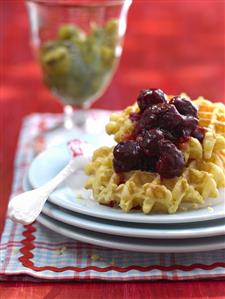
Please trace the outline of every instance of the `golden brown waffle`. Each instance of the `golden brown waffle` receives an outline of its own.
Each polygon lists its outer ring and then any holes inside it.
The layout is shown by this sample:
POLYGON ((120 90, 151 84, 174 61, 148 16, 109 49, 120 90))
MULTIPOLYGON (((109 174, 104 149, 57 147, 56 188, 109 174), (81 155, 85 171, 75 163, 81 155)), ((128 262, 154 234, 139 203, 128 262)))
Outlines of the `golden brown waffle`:
POLYGON ((194 104, 198 107, 199 125, 203 127, 205 127, 213 131, 214 133, 219 134, 225 137, 225 105, 221 103, 213 103, 207 100, 202 97, 200 97, 194 101, 194 104))
MULTIPOLYGON (((196 139, 191 137, 189 141, 179 146, 185 155, 186 166, 181 176, 171 179, 161 179, 157 173, 152 173, 140 171, 133 171, 125 173, 122 178, 114 172, 112 164, 113 156, 113 148, 103 147, 95 151, 92 161, 86 166, 86 174, 90 176, 86 183, 86 188, 92 189, 94 197, 99 203, 106 204, 116 204, 123 210, 127 212, 136 207, 140 207, 144 213, 159 212, 175 213, 178 209, 183 209, 183 204, 189 203, 194 207, 204 204, 205 199, 218 196, 218 188, 225 187, 225 136, 224 132, 225 120, 225 105, 218 103, 212 103, 200 97, 194 103, 199 107, 199 116, 200 126, 204 126, 207 130, 202 144, 196 139)), ((118 143, 123 140, 125 136, 130 134, 133 129, 133 124, 129 118, 130 112, 138 112, 139 107, 135 104, 118 113, 111 115, 109 124, 106 127, 106 131, 110 134, 114 134, 115 139, 118 143)))
POLYGON ((140 207, 144 213, 157 212, 161 212, 174 213, 178 210, 183 208, 183 204, 190 203, 196 207, 204 203, 205 199, 218 196, 218 188, 225 187, 225 174, 224 167, 221 167, 223 160, 218 154, 214 154, 211 161, 195 160, 188 164, 181 176, 171 179, 160 179, 159 174, 140 171, 133 171, 125 173, 122 182, 120 176, 115 173, 113 169, 112 162, 113 157, 112 153, 113 149, 108 147, 102 147, 95 151, 92 161, 86 167, 86 174, 90 176, 85 185, 86 189, 92 189, 94 198, 100 203, 104 204, 121 206, 119 207, 127 213, 133 208, 140 207))

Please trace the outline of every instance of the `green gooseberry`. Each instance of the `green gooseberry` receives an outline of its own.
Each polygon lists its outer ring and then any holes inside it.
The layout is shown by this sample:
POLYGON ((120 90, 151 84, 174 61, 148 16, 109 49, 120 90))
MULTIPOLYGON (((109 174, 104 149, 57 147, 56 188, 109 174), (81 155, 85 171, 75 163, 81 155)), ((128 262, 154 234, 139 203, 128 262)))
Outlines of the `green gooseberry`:
POLYGON ((67 40, 72 38, 76 33, 77 32, 77 28, 74 25, 67 24, 60 26, 60 27, 58 31, 58 33, 59 39, 63 40, 67 40))
POLYGON ((53 75, 58 75, 63 74, 69 71, 71 62, 70 56, 66 47, 62 46, 58 46, 58 47, 52 49, 48 51, 43 53, 41 56, 41 63, 44 69, 48 74, 53 75))
POLYGON ((113 35, 111 34, 116 34, 118 31, 118 20, 114 18, 112 19, 111 19, 107 22, 105 26, 105 30, 108 34, 113 35))
POLYGON ((113 62, 115 57, 114 52, 114 50, 110 47, 106 46, 102 46, 100 51, 101 55, 102 64, 106 66, 110 66, 113 62))

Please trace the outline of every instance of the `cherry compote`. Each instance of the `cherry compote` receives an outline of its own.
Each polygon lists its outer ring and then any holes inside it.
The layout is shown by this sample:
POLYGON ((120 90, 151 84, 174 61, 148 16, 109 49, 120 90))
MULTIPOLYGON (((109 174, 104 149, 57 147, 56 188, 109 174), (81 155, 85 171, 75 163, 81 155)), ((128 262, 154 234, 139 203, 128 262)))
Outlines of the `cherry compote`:
POLYGON ((196 118, 197 118, 198 111, 194 104, 188 99, 184 98, 183 98, 180 96, 175 96, 170 102, 170 104, 174 105, 176 107, 180 114, 187 116, 192 116, 196 118))
POLYGON ((163 139, 164 140, 160 140, 159 144, 160 152, 159 158, 156 164, 156 171, 159 173, 161 177, 166 178, 174 178, 172 177, 180 176, 182 172, 185 165, 185 161, 183 153, 174 145, 171 141, 163 139))
POLYGON ((137 137, 137 141, 140 145, 144 152, 146 156, 152 157, 153 156, 158 156, 159 152, 159 141, 164 138, 164 136, 163 132, 159 129, 152 129, 148 131, 145 131, 140 135, 137 137))
POLYGON ((137 102, 139 107, 141 111, 143 111, 149 107, 160 103, 166 103, 166 97, 164 93, 161 89, 152 88, 152 89, 142 89, 137 99, 137 102))
POLYGON ((139 169, 141 163, 142 157, 142 150, 138 142, 133 140, 129 140, 127 141, 123 141, 117 144, 114 149, 113 154, 114 155, 113 164, 115 171, 119 173, 121 172, 125 172, 133 170, 139 169))
POLYGON ((113 153, 113 164, 115 172, 119 173, 136 170, 155 172, 159 173, 162 178, 172 178, 181 175, 185 165, 185 161, 183 153, 178 148, 180 143, 185 142, 192 136, 202 142, 204 137, 205 129, 198 126, 198 118, 197 109, 190 100, 179 96, 174 97, 170 102, 167 103, 166 96, 162 90, 154 88, 142 90, 138 96, 137 101, 140 111, 130 114, 130 119, 135 125, 133 132, 129 135, 131 140, 122 141, 115 146, 113 153))

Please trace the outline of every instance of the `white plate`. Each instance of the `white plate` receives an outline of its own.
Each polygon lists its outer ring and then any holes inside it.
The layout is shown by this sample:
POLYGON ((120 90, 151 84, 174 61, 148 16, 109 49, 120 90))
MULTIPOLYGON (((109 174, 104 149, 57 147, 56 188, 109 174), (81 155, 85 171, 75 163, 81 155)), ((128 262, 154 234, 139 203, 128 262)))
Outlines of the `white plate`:
MULTIPOLYGON (((125 213, 122 210, 108 207, 99 204, 91 198, 91 193, 87 193, 84 200, 79 199, 71 187, 71 180, 62 185, 52 193, 49 199, 51 202, 61 207, 78 213, 101 218, 123 221, 141 223, 182 223, 202 221, 218 219, 225 217, 224 192, 225 189, 220 190, 220 197, 217 199, 209 199, 204 208, 183 212, 178 212, 175 214, 154 214, 144 215, 143 213, 136 211, 125 213), (208 205, 213 203, 213 209, 208 209, 208 205)), ((65 145, 50 148, 35 158, 31 165, 28 173, 29 179, 33 187, 38 187, 49 181, 53 177, 69 162, 70 155, 65 145)), ((76 176, 74 176, 74 180, 76 181, 76 176)), ((93 140, 87 140, 88 141, 93 142, 93 140)), ((94 146, 98 146, 96 142, 94 146)))
MULTIPOLYGON (((125 236, 143 238, 173 239, 174 238, 179 239, 190 238, 207 237, 225 234, 225 218, 221 219, 195 223, 175 224, 143 224, 113 221, 87 216, 82 214, 69 211, 51 203, 46 202, 42 212, 49 217, 67 224, 85 229, 113 235, 125 236)), ((27 177, 24 178, 24 190, 31 190, 32 188, 27 177)))
POLYGON ((91 231, 68 225, 58 221, 52 219, 45 215, 41 214, 37 219, 41 224, 54 231, 64 236, 87 243, 101 246, 111 248, 131 251, 142 252, 173 253, 185 252, 206 251, 221 249, 225 248, 224 236, 220 236, 207 238, 194 239, 174 240, 150 239, 134 238, 115 236, 107 234, 99 233, 91 231))
MULTIPOLYGON (((43 214, 38 217, 37 221, 43 225, 56 232, 70 238, 84 242, 105 247, 132 251, 147 252, 159 252, 166 253, 185 252, 206 251, 220 249, 224 249, 225 247, 224 236, 198 239, 194 239, 178 240, 147 239, 139 238, 133 238, 117 236, 95 232, 88 230, 69 225, 53 219, 43 214)), ((29 183, 25 178, 24 183, 24 190, 28 191, 32 189, 31 185, 29 183)))
POLYGON ((122 236, 126 236, 140 238, 174 239, 181 239, 192 238, 207 237, 221 235, 225 235, 225 218, 217 220, 208 221, 204 222, 198 222, 198 225, 196 227, 196 223, 176 224, 171 225, 171 224, 166 225, 154 224, 143 224, 114 221, 108 221, 103 219, 87 216, 77 213, 66 210, 50 203, 46 203, 44 207, 42 212, 49 217, 70 225, 81 228, 103 233, 122 236))

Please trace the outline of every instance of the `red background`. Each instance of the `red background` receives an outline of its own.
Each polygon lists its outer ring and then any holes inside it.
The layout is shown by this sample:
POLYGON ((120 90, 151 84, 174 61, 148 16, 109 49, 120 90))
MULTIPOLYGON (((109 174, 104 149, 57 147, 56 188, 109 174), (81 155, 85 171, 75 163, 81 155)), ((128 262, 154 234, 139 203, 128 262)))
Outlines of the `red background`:
MULTIPOLYGON (((202 95, 209 99, 217 101, 224 101, 225 31, 224 27, 225 11, 225 1, 219 0, 134 0, 128 19, 128 27, 123 54, 120 65, 111 85, 103 96, 94 106, 99 108, 116 109, 123 108, 134 101, 139 90, 146 87, 159 87, 169 94, 177 94, 183 91, 187 92, 192 98, 202 95)), ((1 127, 0 142, 0 188, 1 192, 0 227, 0 233, 3 227, 4 217, 11 186, 13 171, 13 160, 22 119, 26 115, 33 112, 61 112, 61 106, 42 84, 40 71, 33 57, 29 44, 28 22, 24 2, 20 0, 0 0, 1 10, 1 29, 0 34, 1 54, 1 87, 0 110, 1 127)), ((2 283, 1 298, 76 298, 86 298, 88 289, 89 298, 176 298, 225 298, 224 282, 214 282, 200 281, 198 282, 161 282, 119 283, 94 283, 52 284, 14 283, 2 283)))

